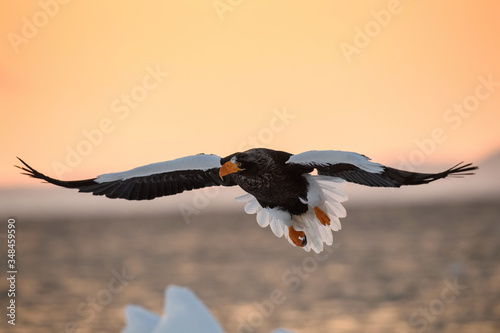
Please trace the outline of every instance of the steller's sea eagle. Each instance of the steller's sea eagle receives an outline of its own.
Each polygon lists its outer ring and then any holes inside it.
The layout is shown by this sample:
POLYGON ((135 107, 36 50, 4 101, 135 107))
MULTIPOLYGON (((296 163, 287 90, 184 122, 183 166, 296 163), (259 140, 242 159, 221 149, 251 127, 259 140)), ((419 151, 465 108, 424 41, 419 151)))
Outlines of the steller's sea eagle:
POLYGON ((79 189, 80 192, 90 192, 96 195, 104 195, 109 198, 120 198, 130 200, 147 200, 211 186, 240 186, 247 194, 235 199, 246 204, 244 209, 247 214, 257 214, 257 222, 262 227, 270 226, 274 234, 278 237, 285 236, 290 243, 307 251, 313 250, 318 253, 323 250, 323 243, 331 245, 333 241, 332 231, 341 230, 340 218, 346 217, 346 212, 341 202, 346 201, 347 197, 340 188, 346 181, 368 186, 383 187, 395 187, 424 184, 452 175, 458 176, 471 175, 476 166, 460 163, 449 169, 439 173, 419 173, 400 170, 381 165, 358 153, 341 151, 309 151, 294 155, 286 152, 260 148, 232 154, 223 158, 215 155, 201 154, 179 158, 174 160, 150 164, 122 172, 104 174, 92 179, 72 181, 65 181, 51 178, 35 170, 22 160, 24 174, 62 187, 79 189), (317 175, 310 174, 317 169, 317 175))

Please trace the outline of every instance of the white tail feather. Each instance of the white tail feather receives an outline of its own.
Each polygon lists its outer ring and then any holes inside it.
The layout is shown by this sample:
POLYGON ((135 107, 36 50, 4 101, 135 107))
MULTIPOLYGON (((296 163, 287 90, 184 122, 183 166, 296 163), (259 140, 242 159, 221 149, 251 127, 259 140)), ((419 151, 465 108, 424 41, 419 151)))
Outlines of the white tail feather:
POLYGON ((278 238, 280 238, 284 235, 286 227, 283 222, 276 217, 273 217, 272 221, 270 225, 273 232, 278 238))
POLYGON ((288 227, 293 226, 295 230, 305 232, 307 239, 307 244, 302 248, 308 252, 312 249, 314 252, 319 253, 323 250, 323 244, 329 245, 333 245, 333 236, 331 231, 337 231, 341 229, 341 224, 339 218, 346 217, 346 211, 341 202, 347 201, 348 197, 340 189, 346 181, 340 178, 325 176, 313 176, 307 175, 306 177, 310 185, 309 190, 319 193, 308 193, 308 198, 314 198, 314 203, 310 202, 308 203, 317 205, 330 217, 330 226, 324 226, 316 217, 313 206, 310 206, 307 212, 301 215, 292 216, 288 213, 275 208, 271 209, 262 207, 253 195, 248 194, 235 198, 236 201, 245 203, 245 212, 249 214, 257 214, 257 222, 262 227, 266 227, 269 225, 274 234, 280 238, 284 235, 289 242, 294 245, 288 234, 288 227))

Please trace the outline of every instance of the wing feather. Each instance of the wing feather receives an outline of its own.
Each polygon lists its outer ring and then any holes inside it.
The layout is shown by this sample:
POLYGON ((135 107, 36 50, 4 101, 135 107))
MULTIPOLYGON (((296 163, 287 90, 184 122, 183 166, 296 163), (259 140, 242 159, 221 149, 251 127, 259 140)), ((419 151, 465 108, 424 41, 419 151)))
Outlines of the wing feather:
POLYGON ((73 181, 63 181, 49 177, 39 172, 20 159, 19 160, 25 166, 19 167, 26 174, 34 178, 41 179, 58 186, 77 189, 81 192, 89 192, 95 195, 104 195, 109 198, 120 198, 130 200, 150 200, 158 197, 172 195, 185 191, 212 186, 232 186, 236 184, 230 174, 221 180, 218 175, 220 164, 220 156, 200 154, 165 162, 155 163, 123 172, 104 174, 92 179, 73 181))
POLYGON ((406 171, 384 166, 377 163, 371 162, 369 158, 363 155, 351 152, 337 151, 309 151, 303 153, 291 156, 286 163, 291 164, 297 164, 312 167, 316 169, 319 175, 337 177, 347 181, 363 185, 378 187, 399 187, 405 185, 414 185, 425 184, 451 175, 456 176, 461 176, 474 174, 470 172, 479 168, 470 164, 466 164, 460 163, 449 169, 439 173, 421 173, 406 171))

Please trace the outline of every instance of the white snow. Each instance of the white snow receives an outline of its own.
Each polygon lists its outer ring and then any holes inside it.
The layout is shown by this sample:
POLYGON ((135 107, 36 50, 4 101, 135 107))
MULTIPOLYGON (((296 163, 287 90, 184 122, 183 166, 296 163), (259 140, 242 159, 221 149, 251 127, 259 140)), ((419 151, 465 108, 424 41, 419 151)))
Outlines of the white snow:
POLYGON ((160 322, 161 319, 159 315, 153 313, 139 306, 135 305, 128 305, 125 309, 125 316, 127 323, 127 327, 121 332, 125 333, 146 332, 153 332, 160 322))
MULTIPOLYGON (((187 288, 171 285, 165 291, 165 301, 164 312, 161 316, 151 312, 137 305, 128 305, 125 309, 126 326, 121 333, 194 333, 198 332, 209 333, 224 333, 224 331, 208 310, 192 291, 187 288)), ((283 329, 277 329, 271 333, 293 333, 283 329)))
POLYGON ((223 330, 208 310, 192 291, 186 288, 175 286, 169 286, 165 292, 165 301, 164 312, 162 316, 157 315, 141 307, 133 305, 126 306, 125 314, 127 325, 121 333, 169 333, 192 332, 223 333, 223 330))

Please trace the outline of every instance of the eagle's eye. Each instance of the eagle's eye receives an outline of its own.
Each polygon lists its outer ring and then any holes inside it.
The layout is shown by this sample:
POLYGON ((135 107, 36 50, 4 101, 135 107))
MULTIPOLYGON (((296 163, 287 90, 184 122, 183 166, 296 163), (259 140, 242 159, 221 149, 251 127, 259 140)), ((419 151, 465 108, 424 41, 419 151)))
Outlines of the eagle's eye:
POLYGON ((240 168, 241 169, 243 165, 241 162, 238 162, 237 164, 238 168, 240 168))

